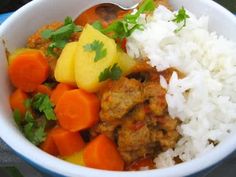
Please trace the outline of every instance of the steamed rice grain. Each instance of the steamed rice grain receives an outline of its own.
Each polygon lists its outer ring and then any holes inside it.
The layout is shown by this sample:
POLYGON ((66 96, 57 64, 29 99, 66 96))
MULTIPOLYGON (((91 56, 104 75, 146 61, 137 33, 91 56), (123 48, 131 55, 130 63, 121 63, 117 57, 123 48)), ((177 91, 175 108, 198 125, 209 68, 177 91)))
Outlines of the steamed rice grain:
POLYGON ((178 156, 182 161, 187 161, 197 157, 205 153, 214 148, 214 144, 220 143, 231 133, 236 129, 236 44, 218 35, 214 32, 210 32, 208 28, 208 16, 203 16, 198 18, 189 11, 186 12, 190 17, 187 21, 187 25, 178 33, 173 32, 181 25, 173 22, 175 12, 172 12, 163 6, 159 6, 151 17, 141 17, 140 21, 143 21, 144 27, 144 31, 136 30, 128 39, 127 46, 129 55, 138 58, 149 58, 151 65, 156 67, 158 71, 162 71, 168 68, 173 67, 184 73, 186 77, 179 79, 177 73, 174 72, 169 82, 165 81, 164 77, 160 78, 161 85, 167 90, 166 99, 168 106, 168 111, 172 118, 179 118, 183 123, 178 127, 178 131, 182 136, 173 150, 171 149, 159 155, 155 160, 156 164, 158 168, 174 165, 173 158, 178 156))

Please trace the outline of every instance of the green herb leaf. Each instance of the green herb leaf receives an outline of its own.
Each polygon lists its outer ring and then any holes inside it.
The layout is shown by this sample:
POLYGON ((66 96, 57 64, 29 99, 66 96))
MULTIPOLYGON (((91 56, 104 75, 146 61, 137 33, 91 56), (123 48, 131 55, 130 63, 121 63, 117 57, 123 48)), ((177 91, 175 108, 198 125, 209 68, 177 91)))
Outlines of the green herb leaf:
POLYGON ((25 124, 23 127, 23 132, 26 138, 31 142, 36 145, 38 145, 44 141, 46 136, 45 130, 46 122, 44 118, 43 121, 44 122, 37 122, 30 111, 27 111, 24 118, 26 123, 25 124))
POLYGON ((73 23, 73 21, 71 17, 67 16, 64 21, 64 25, 67 25, 73 23))
POLYGON ((100 31, 102 31, 103 27, 101 22, 99 21, 95 21, 92 25, 94 28, 100 31))
POLYGON ((13 112, 13 117, 15 121, 19 128, 21 125, 21 115, 19 110, 17 109, 16 108, 13 112))
POLYGON ((52 30, 48 29, 46 30, 44 30, 41 35, 43 35, 41 36, 45 39, 48 39, 52 36, 53 32, 52 30))
POLYGON ((31 101, 33 100, 29 99, 26 99, 24 102, 24 107, 25 105, 26 109, 29 109, 31 106, 31 101))
POLYGON ((102 47, 104 47, 104 43, 102 41, 94 40, 92 43, 88 44, 87 44, 83 46, 85 51, 89 52, 93 52, 94 51, 95 53, 94 62, 96 62, 103 58, 107 55, 107 50, 102 47))
POLYGON ((30 111, 26 111, 25 115, 24 120, 29 123, 33 123, 34 125, 35 121, 35 120, 31 112, 30 111))
POLYGON ((118 80, 120 77, 122 73, 122 72, 121 68, 116 64, 118 63, 114 64, 111 68, 111 66, 107 68, 105 68, 103 72, 100 73, 99 78, 99 82, 105 81, 105 80, 109 79, 114 80, 118 80))
POLYGON ((171 21, 178 23, 182 23, 183 21, 183 25, 179 27, 179 28, 175 30, 176 33, 183 29, 186 25, 186 22, 187 18, 190 18, 188 14, 186 14, 186 12, 183 6, 182 9, 181 7, 176 15, 175 13, 175 18, 171 21))
POLYGON ((33 123, 29 123, 25 125, 23 131, 24 134, 29 141, 36 145, 38 145, 44 141, 46 136, 45 130, 45 126, 43 126, 35 128, 33 123))
POLYGON ((36 129, 35 128, 33 142, 35 144, 39 144, 44 141, 46 137, 45 128, 45 124, 42 125, 36 129))
POLYGON ((56 117, 53 109, 53 105, 48 96, 49 95, 39 93, 35 95, 32 100, 32 105, 33 109, 37 110, 42 113, 44 113, 47 120, 56 120, 56 117))
POLYGON ((138 10, 138 11, 140 14, 149 12, 153 12, 154 11, 156 6, 155 7, 155 2, 152 0, 147 0, 143 1, 143 2, 138 10))
POLYGON ((143 30, 143 25, 138 23, 137 21, 140 16, 142 13, 151 12, 155 9, 155 4, 153 0, 144 0, 137 12, 134 14, 127 14, 124 18, 124 19, 116 21, 110 24, 107 28, 99 30, 102 32, 106 34, 107 34, 111 33, 113 38, 116 39, 121 39, 128 37, 136 30, 143 30))
POLYGON ((58 57, 57 56, 54 50, 56 48, 63 49, 68 42, 72 34, 76 32, 80 32, 82 31, 82 27, 76 25, 73 21, 71 17, 67 17, 64 22, 64 25, 59 28, 55 30, 49 30, 51 29, 44 30, 41 34, 42 38, 51 40, 51 44, 49 45, 47 53, 56 57, 58 57))

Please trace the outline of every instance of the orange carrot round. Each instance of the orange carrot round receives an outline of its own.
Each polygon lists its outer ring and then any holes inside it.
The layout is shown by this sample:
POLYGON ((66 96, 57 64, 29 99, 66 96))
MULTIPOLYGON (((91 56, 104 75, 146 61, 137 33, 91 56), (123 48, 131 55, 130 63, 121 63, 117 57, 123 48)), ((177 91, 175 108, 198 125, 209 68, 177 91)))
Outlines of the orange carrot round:
POLYGON ((57 147, 54 141, 52 136, 57 130, 57 128, 54 128, 49 131, 45 140, 40 146, 41 149, 46 152, 50 154, 55 156, 59 155, 59 152, 57 147))
POLYGON ((80 132, 71 132, 64 129, 60 127, 58 127, 53 131, 52 136, 53 140, 59 152, 59 155, 63 157, 65 156, 69 156, 80 151, 84 148, 85 144, 85 143, 79 133, 80 132))
POLYGON ((38 93, 47 94, 49 97, 51 95, 52 91, 49 87, 43 84, 41 84, 37 86, 36 91, 38 93))
POLYGON ((102 134, 101 134, 93 140, 85 147, 84 152, 84 161, 86 166, 93 168, 108 170, 120 171, 124 169, 124 162, 121 157, 118 151, 116 146, 113 142, 113 141, 109 139, 109 138, 102 134))
POLYGON ((24 115, 26 111, 25 102, 27 98, 28 100, 28 95, 21 90, 19 89, 15 90, 10 96, 10 104, 12 109, 15 110, 13 109, 18 109, 22 115, 24 115))
POLYGON ((52 92, 50 98, 51 101, 56 105, 61 96, 67 91, 74 89, 76 89, 76 87, 72 85, 61 83, 60 82, 52 92))
POLYGON ((83 130, 89 128, 93 126, 98 122, 99 118, 99 112, 100 104, 99 100, 95 94, 86 92, 80 89, 74 89, 76 90, 67 91, 64 93, 58 101, 56 105, 55 112, 60 125, 62 127, 70 131, 76 131, 83 130))
POLYGON ((10 64, 8 70, 9 76, 11 81, 14 86, 26 92, 30 92, 34 91, 37 87, 39 85, 45 81, 47 79, 49 71, 49 67, 48 63, 46 59, 40 50, 34 50, 30 51, 27 51, 17 56, 10 64))

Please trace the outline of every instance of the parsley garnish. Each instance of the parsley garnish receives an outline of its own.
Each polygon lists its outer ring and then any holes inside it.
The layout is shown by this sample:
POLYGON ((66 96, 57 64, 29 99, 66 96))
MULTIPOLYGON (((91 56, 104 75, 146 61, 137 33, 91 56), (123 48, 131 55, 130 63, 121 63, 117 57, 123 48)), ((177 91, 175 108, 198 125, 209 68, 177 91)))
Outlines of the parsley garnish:
POLYGON ((104 43, 102 41, 94 40, 92 43, 88 44, 87 44, 83 46, 85 51, 89 52, 93 52, 94 51, 95 53, 94 62, 96 62, 103 58, 107 55, 107 50, 102 47, 104 47, 104 43))
POLYGON ((53 55, 55 56, 56 54, 54 50, 55 49, 57 48, 62 49, 65 47, 66 43, 68 43, 69 39, 74 32, 81 32, 82 30, 82 28, 81 27, 76 25, 73 21, 71 17, 67 17, 64 21, 64 25, 56 30, 49 30, 51 29, 44 30, 41 34, 42 38, 46 39, 50 39, 51 41, 50 45, 49 43, 48 51, 47 49, 48 54, 53 55))
POLYGON ((26 122, 24 126, 23 127, 23 132, 26 138, 31 142, 36 145, 38 145, 44 141, 46 136, 45 130, 46 122, 44 118, 42 122, 37 122, 30 111, 27 111, 24 118, 25 122, 26 122))
POLYGON ((40 113, 44 113, 45 116, 47 120, 56 120, 56 117, 54 112, 53 107, 54 106, 50 100, 48 95, 39 93, 35 95, 32 99, 32 108, 40 112, 40 113))
POLYGON ((24 103, 27 109, 26 114, 25 112, 24 118, 22 117, 21 119, 21 115, 18 109, 15 109, 13 113, 13 117, 14 117, 16 123, 27 139, 33 143, 33 144, 38 145, 44 141, 46 136, 45 128, 46 126, 47 120, 56 120, 56 117, 53 109, 53 105, 50 100, 48 96, 49 95, 39 93, 35 95, 30 99, 27 99, 24 103), (34 116, 35 114, 37 117, 36 119, 34 116))
POLYGON ((97 29, 106 34, 108 33, 112 33, 114 39, 122 39, 128 37, 137 29, 141 30, 143 29, 143 25, 139 24, 137 21, 141 14, 148 12, 153 12, 155 8, 155 4, 153 0, 144 0, 137 12, 134 14, 129 14, 124 17, 124 19, 116 21, 110 24, 107 28, 103 29, 101 29, 101 25, 97 24, 99 23, 97 21, 93 26, 97 29))
POLYGON ((100 73, 99 78, 99 82, 105 81, 105 80, 109 79, 114 80, 118 80, 120 77, 122 73, 122 72, 121 68, 117 65, 117 63, 115 64, 111 67, 110 65, 109 67, 104 69, 104 71, 100 73))
POLYGON ((27 108, 25 109, 29 109, 31 106, 31 99, 26 99, 24 103, 24 106, 27 108))
POLYGON ((95 21, 92 25, 94 28, 100 31, 104 28, 103 27, 100 21, 95 21))
POLYGON ((175 13, 175 18, 171 21, 178 23, 184 22, 182 23, 184 24, 175 30, 176 33, 183 29, 186 25, 186 22, 187 18, 190 18, 188 14, 186 14, 186 12, 183 6, 182 9, 181 7, 176 15, 175 13))
POLYGON ((21 115, 19 110, 17 109, 16 108, 13 112, 13 117, 17 125, 20 127, 21 123, 21 115))

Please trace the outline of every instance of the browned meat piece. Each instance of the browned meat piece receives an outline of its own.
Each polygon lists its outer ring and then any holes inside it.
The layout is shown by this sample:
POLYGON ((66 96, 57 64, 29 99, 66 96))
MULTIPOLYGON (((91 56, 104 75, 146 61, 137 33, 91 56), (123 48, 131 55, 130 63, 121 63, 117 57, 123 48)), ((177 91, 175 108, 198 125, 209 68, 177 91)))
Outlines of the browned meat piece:
POLYGON ((44 39, 41 37, 41 33, 45 30, 48 29, 52 30, 56 30, 57 29, 63 25, 64 24, 60 22, 56 22, 49 25, 46 25, 41 28, 35 32, 32 36, 30 36, 27 43, 27 47, 37 49, 39 49, 43 51, 46 51, 50 43, 50 40, 44 39))
POLYGON ((95 137, 102 133, 103 134, 104 134, 111 139, 115 141, 116 139, 118 129, 120 124, 122 124, 122 121, 118 120, 119 121, 107 122, 102 122, 98 124, 90 130, 90 133, 91 137, 95 137))
POLYGON ((145 125, 140 128, 136 130, 130 129, 130 128, 126 126, 122 126, 118 134, 118 149, 119 151, 126 163, 129 163, 142 157, 146 157, 148 155, 152 155, 157 154, 159 145, 157 142, 152 142, 151 139, 151 133, 147 125, 145 125))
MULTIPOLYGON (((178 140, 180 136, 176 129, 179 123, 178 119, 173 119, 168 116, 167 105, 165 98, 166 90, 160 86, 159 79, 160 74, 155 69, 144 62, 140 62, 134 69, 132 73, 126 78, 122 78, 117 81, 109 81, 107 85, 100 91, 99 96, 101 100, 101 113, 100 111, 101 122, 90 131, 95 136, 101 133, 105 134, 116 142, 120 153, 127 165, 131 164, 132 162, 143 158, 150 157, 154 158, 161 152, 169 148, 173 148, 178 140), (141 74, 144 74, 144 81, 143 79, 141 74)), ((170 77, 172 69, 162 73, 164 77, 170 77)))
POLYGON ((179 139, 180 138, 180 134, 175 130, 169 130, 163 138, 159 140, 162 151, 165 151, 171 148, 174 148, 175 146, 175 145, 179 139))
MULTIPOLYGON (((154 121, 156 121, 155 126, 151 128, 152 135, 152 140, 155 141, 159 141, 161 149, 164 151, 170 148, 173 148, 178 140, 179 140, 180 136, 176 129, 180 122, 178 119, 173 119, 168 116, 165 116, 161 117, 153 117, 154 121)), ((152 121, 152 125, 154 124, 152 121)))
MULTIPOLYGON (((118 131, 118 149, 123 158, 127 164, 136 160, 140 158, 144 158, 148 156, 155 157, 157 154, 170 148, 173 148, 180 137, 179 133, 176 130, 176 128, 179 123, 177 119, 171 119, 168 115, 160 118, 146 117, 146 119, 142 121, 135 120, 135 117, 126 117, 121 125, 121 127, 118 131)), ((133 115, 128 115, 131 116, 133 115)))
POLYGON ((149 106, 152 112, 159 116, 162 115, 164 115, 166 111, 167 105, 165 98, 166 90, 161 87, 159 83, 155 82, 149 82, 144 85, 144 98, 149 101, 149 106))
POLYGON ((132 78, 139 80, 140 82, 153 81, 159 82, 160 78, 160 77, 157 71, 154 67, 150 66, 147 62, 149 61, 147 59, 143 59, 137 62, 137 63, 132 70, 130 75, 127 77, 132 78))
POLYGON ((141 83, 134 79, 133 79, 122 78, 117 81, 113 81, 112 84, 112 88, 108 87, 108 88, 103 94, 101 100, 101 106, 100 117, 102 121, 112 121, 117 119, 121 119, 126 113, 136 105, 142 102, 143 102, 142 91, 142 87, 141 83))

